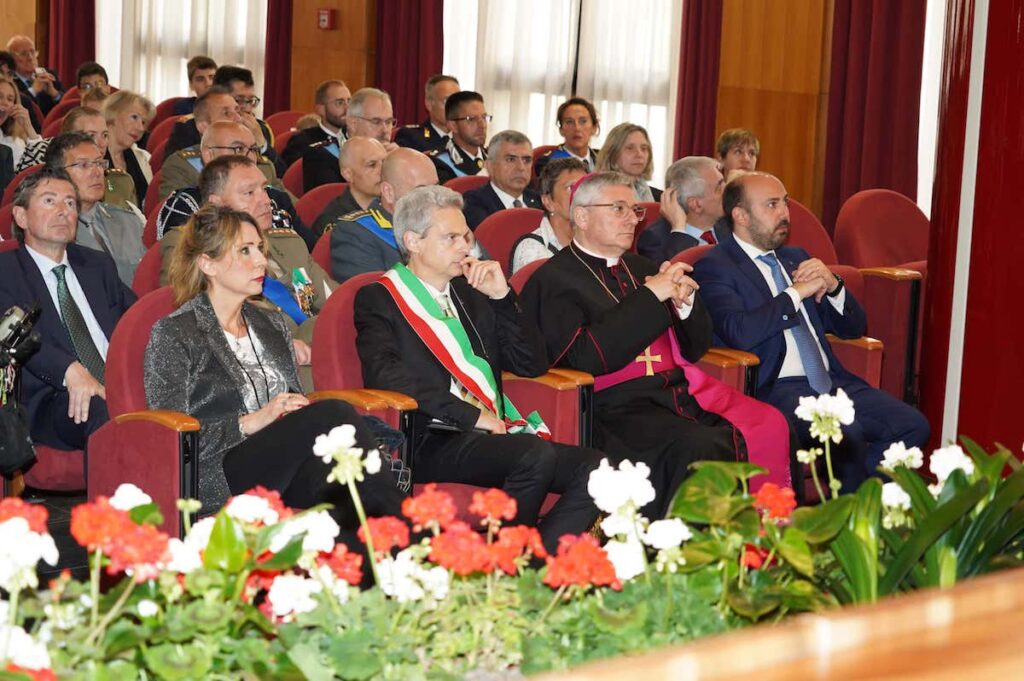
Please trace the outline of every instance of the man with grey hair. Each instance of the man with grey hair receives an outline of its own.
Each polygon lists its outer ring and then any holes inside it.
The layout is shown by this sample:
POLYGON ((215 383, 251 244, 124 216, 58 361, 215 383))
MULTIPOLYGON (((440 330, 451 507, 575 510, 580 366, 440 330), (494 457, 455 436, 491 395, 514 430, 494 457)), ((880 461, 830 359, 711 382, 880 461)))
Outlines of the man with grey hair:
POLYGON ((554 551, 561 535, 585 532, 597 518, 597 510, 587 492, 588 475, 602 457, 601 452, 549 442, 537 435, 547 430, 536 412, 523 416, 502 392, 502 371, 536 377, 548 370, 540 331, 523 313, 497 262, 481 261, 469 255, 472 237, 461 210, 462 197, 445 187, 421 187, 397 201, 394 235, 406 264, 396 264, 375 283, 363 287, 355 297, 355 327, 366 387, 398 391, 416 399, 422 428, 415 438, 414 482, 456 482, 486 486, 500 486, 518 502, 513 524, 537 524, 541 505, 549 491, 562 496, 538 526, 547 550, 554 551))
POLYGON ((737 461, 748 457, 773 472, 767 479, 782 485, 788 484, 789 427, 779 412, 711 379, 695 366, 711 347, 712 323, 690 275, 692 266, 682 263, 657 265, 630 252, 635 227, 644 216, 644 208, 637 203, 631 177, 618 173, 595 173, 578 181, 569 204, 574 239, 536 271, 523 289, 522 304, 544 332, 549 360, 556 366, 585 371, 595 376, 594 444, 616 460, 644 461, 651 469, 656 498, 643 511, 649 517, 662 517, 692 463, 701 460, 737 461))
POLYGON ((531 178, 533 161, 531 141, 521 131, 505 130, 493 136, 488 145, 485 166, 490 177, 490 183, 465 193, 464 197, 465 203, 464 212, 469 227, 474 230, 489 215, 505 209, 525 207, 543 209, 539 194, 528 188, 531 178))
POLYGON ((680 251, 702 244, 717 244, 713 227, 723 217, 722 200, 724 181, 719 162, 711 158, 700 156, 690 156, 677 161, 670 166, 666 174, 666 189, 661 198, 661 218, 645 230, 638 239, 637 250, 640 254, 657 263, 669 260, 680 251))

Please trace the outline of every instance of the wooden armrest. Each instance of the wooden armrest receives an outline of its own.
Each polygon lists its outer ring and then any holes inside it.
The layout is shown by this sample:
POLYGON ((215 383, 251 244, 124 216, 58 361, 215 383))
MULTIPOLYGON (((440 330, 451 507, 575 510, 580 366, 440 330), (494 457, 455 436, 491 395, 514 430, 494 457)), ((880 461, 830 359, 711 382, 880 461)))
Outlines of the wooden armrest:
POLYGON ((865 336, 853 339, 842 339, 832 334, 827 334, 827 338, 830 343, 840 343, 860 347, 869 351, 881 351, 885 348, 883 342, 877 339, 865 336))
POLYGON ((200 430, 200 424, 198 420, 184 413, 170 410, 148 410, 144 411, 130 412, 114 417, 114 422, 118 424, 133 421, 148 421, 178 432, 195 432, 200 430))
POLYGON ((575 380, 564 375, 556 373, 550 372, 538 377, 531 378, 518 376, 508 372, 503 372, 503 381, 512 381, 519 380, 536 382, 559 391, 572 390, 577 390, 578 386, 575 380))
POLYGON ((560 375, 575 381, 577 386, 590 386, 594 384, 594 377, 590 374, 585 372, 572 369, 562 368, 552 368, 549 373, 560 375))
POLYGON ((759 358, 756 354, 745 351, 722 347, 712 347, 702 360, 707 360, 709 355, 717 355, 726 357, 735 363, 745 367, 754 366, 759 366, 760 362, 759 358))
POLYGON ((306 395, 310 400, 314 402, 331 399, 337 399, 347 402, 355 407, 366 410, 373 410, 384 409, 389 406, 387 401, 382 397, 363 390, 345 389, 343 390, 323 390, 311 392, 306 395))
POLYGON ((414 398, 399 392, 387 390, 363 388, 361 392, 367 393, 378 397, 386 401, 389 407, 401 411, 412 411, 418 409, 418 403, 414 398))
POLYGON ((859 271, 865 276, 874 276, 899 281, 904 281, 921 280, 922 276, 920 272, 914 270, 894 267, 877 267, 873 268, 863 268, 859 271))

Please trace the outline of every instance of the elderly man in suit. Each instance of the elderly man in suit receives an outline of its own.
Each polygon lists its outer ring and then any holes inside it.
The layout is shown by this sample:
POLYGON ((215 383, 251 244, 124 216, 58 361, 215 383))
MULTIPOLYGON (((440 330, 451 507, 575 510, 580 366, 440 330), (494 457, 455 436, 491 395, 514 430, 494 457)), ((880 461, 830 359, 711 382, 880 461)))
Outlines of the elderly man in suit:
POLYGON ((16 235, 24 247, 0 254, 0 310, 16 304, 26 309, 38 304, 42 309, 36 328, 42 339, 41 349, 25 363, 22 378, 22 402, 28 413, 33 441, 64 450, 84 449, 90 434, 108 420, 104 376, 107 350, 115 325, 136 297, 119 279, 115 263, 108 255, 75 244, 79 205, 75 186, 65 172, 46 168, 22 181, 12 208, 16 235))
POLYGON ((722 194, 724 187, 724 179, 718 162, 708 157, 691 156, 678 160, 670 166, 666 174, 666 189, 661 198, 661 218, 641 233, 637 245, 638 253, 657 263, 669 260, 680 251, 702 244, 715 244, 714 224, 722 217, 722 194))
POLYGON ((512 130, 505 130, 494 135, 488 145, 485 166, 491 179, 489 183, 466 193, 464 212, 469 227, 473 230, 488 216, 503 209, 525 207, 543 209, 540 196, 528 187, 531 178, 532 164, 532 146, 529 139, 522 133, 512 130))
MULTIPOLYGON (((15 61, 14 79, 20 91, 31 98, 36 102, 44 116, 59 102, 65 91, 64 87, 57 75, 51 70, 39 66, 38 52, 32 39, 23 35, 15 35, 8 40, 6 48, 12 55, 15 61)), ((33 121, 34 126, 38 123, 33 121)))

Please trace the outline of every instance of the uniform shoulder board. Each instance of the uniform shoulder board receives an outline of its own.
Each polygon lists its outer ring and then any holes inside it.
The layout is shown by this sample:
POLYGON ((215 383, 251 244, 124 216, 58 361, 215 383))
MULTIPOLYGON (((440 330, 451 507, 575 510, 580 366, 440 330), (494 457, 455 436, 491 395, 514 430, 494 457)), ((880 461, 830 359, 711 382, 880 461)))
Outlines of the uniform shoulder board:
POLYGON ((194 119, 194 113, 188 113, 190 114, 186 114, 179 117, 177 122, 182 123, 184 123, 190 120, 194 119))
POLYGON ((105 175, 127 175, 126 171, 115 167, 110 167, 105 170, 105 175))
POLYGON ((275 227, 264 231, 265 236, 289 236, 293 235, 298 236, 294 229, 290 228, 279 227, 275 227))
POLYGON ((355 221, 362 217, 364 217, 371 214, 369 210, 364 209, 360 209, 341 216, 338 219, 342 221, 355 221))
POLYGON ((310 143, 309 148, 323 148, 331 145, 338 141, 335 139, 328 138, 311 144, 310 143))
POLYGON ((180 150, 179 153, 185 158, 192 158, 200 156, 200 150, 197 145, 196 147, 190 147, 180 150))
POLYGON ((265 155, 261 154, 257 160, 257 164, 261 163, 273 165, 273 162, 265 155))
POLYGON ((411 124, 407 124, 401 127, 408 129, 412 129, 419 128, 421 124, 413 123, 411 124))
POLYGON ((434 158, 440 155, 441 153, 446 152, 446 149, 432 149, 423 153, 429 157, 434 158))

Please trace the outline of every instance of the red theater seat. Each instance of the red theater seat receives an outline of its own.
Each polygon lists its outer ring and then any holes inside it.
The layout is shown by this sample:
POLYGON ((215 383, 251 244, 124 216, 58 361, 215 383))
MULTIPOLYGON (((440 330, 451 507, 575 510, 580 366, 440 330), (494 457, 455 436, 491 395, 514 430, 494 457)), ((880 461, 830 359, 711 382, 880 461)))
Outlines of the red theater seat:
POLYGON ((326 184, 315 187, 301 197, 295 204, 295 209, 303 223, 310 228, 323 211, 327 204, 335 198, 342 195, 348 187, 348 183, 344 182, 326 184))
POLYGON ((489 177, 481 175, 469 175, 461 177, 456 177, 444 183, 445 186, 462 194, 472 190, 483 186, 489 182, 489 177))
POLYGON ((544 211, 533 208, 510 208, 493 213, 483 220, 474 232, 475 237, 491 257, 501 265, 506 277, 510 276, 513 248, 521 237, 537 229, 544 215, 544 211))

